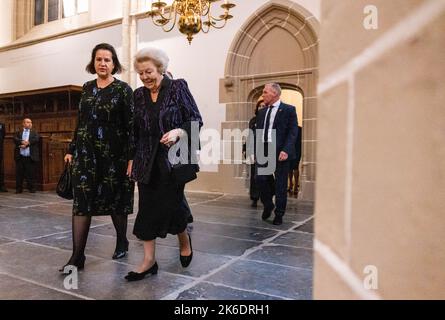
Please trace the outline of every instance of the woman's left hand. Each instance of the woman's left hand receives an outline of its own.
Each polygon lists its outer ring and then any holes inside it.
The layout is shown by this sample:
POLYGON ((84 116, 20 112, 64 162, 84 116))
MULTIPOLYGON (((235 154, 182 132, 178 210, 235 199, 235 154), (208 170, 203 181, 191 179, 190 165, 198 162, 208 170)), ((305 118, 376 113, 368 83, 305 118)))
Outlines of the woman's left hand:
POLYGON ((132 170, 132 166, 133 160, 129 160, 128 162, 126 174, 129 177, 131 177, 132 170))
POLYGON ((178 139, 182 137, 183 135, 184 130, 179 128, 175 129, 174 129, 164 134, 161 139, 160 142, 165 145, 169 147, 176 143, 178 139))

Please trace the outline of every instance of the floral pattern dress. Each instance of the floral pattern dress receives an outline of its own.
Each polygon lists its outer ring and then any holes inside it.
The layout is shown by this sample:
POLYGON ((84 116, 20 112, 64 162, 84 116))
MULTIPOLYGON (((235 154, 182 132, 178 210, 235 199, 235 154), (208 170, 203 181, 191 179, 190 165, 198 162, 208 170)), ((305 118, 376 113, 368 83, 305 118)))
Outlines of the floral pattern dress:
POLYGON ((133 205, 134 183, 126 176, 127 162, 133 158, 134 153, 133 130, 133 117, 134 107, 132 90, 127 83, 116 79, 105 88, 98 88, 95 79, 84 84, 79 106, 78 122, 74 137, 68 152, 73 155, 72 178, 74 191, 73 210, 73 215, 85 215, 92 216, 116 214, 133 214, 133 205))

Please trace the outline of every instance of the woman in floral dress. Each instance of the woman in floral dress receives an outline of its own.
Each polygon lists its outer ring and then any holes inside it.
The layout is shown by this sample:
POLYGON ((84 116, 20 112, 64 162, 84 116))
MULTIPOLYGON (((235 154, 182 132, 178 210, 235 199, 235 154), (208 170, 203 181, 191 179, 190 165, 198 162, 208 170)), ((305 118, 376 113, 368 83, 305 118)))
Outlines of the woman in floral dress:
POLYGON ((64 159, 72 164, 73 184, 74 192, 72 226, 73 246, 73 253, 67 264, 59 271, 69 274, 70 269, 65 266, 73 266, 81 270, 84 266, 85 258, 84 253, 92 216, 110 215, 117 233, 117 241, 113 259, 118 259, 124 257, 128 250, 128 241, 126 237, 127 223, 127 216, 133 212, 133 200, 134 184, 127 175, 131 171, 132 159, 134 151, 133 138, 133 93, 128 84, 112 76, 122 70, 115 50, 110 44, 99 44, 93 49, 91 61, 86 70, 93 74, 97 74, 97 79, 84 83, 79 108, 78 122, 74 138, 64 159))

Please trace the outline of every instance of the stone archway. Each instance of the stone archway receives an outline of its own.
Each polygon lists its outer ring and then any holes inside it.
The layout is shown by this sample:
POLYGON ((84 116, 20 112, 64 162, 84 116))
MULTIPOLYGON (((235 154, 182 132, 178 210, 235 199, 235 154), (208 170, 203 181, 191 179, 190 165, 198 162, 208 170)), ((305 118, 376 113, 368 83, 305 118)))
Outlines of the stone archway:
MULTIPOLYGON (((303 106, 303 131, 302 154, 303 171, 301 177, 301 198, 314 201, 315 174, 316 126, 317 105, 316 92, 316 85, 318 73, 318 32, 319 24, 316 18, 305 9, 296 3, 286 0, 273 0, 258 9, 240 29, 232 44, 228 54, 225 71, 225 78, 220 81, 221 102, 226 104, 226 118, 220 129, 246 129, 253 112, 253 98, 264 84, 273 81, 289 87, 299 87, 304 95, 303 106)), ((242 165, 219 165, 225 177, 231 177, 235 180, 241 180, 242 165)), ((240 189, 245 186, 238 182, 240 189)))

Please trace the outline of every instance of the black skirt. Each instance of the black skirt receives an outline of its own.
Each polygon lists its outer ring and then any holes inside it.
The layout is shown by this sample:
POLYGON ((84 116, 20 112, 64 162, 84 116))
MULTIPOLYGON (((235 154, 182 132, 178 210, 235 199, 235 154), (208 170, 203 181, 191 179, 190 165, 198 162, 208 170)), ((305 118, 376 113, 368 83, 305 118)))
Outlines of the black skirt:
POLYGON ((186 229, 189 212, 181 205, 184 200, 184 186, 178 186, 175 182, 171 173, 163 162, 165 158, 161 154, 161 148, 155 148, 158 149, 151 170, 150 179, 148 184, 138 183, 139 195, 139 210, 135 222, 133 233, 138 239, 147 241, 156 239, 158 237, 164 238, 169 234, 175 235, 182 232, 186 229))

